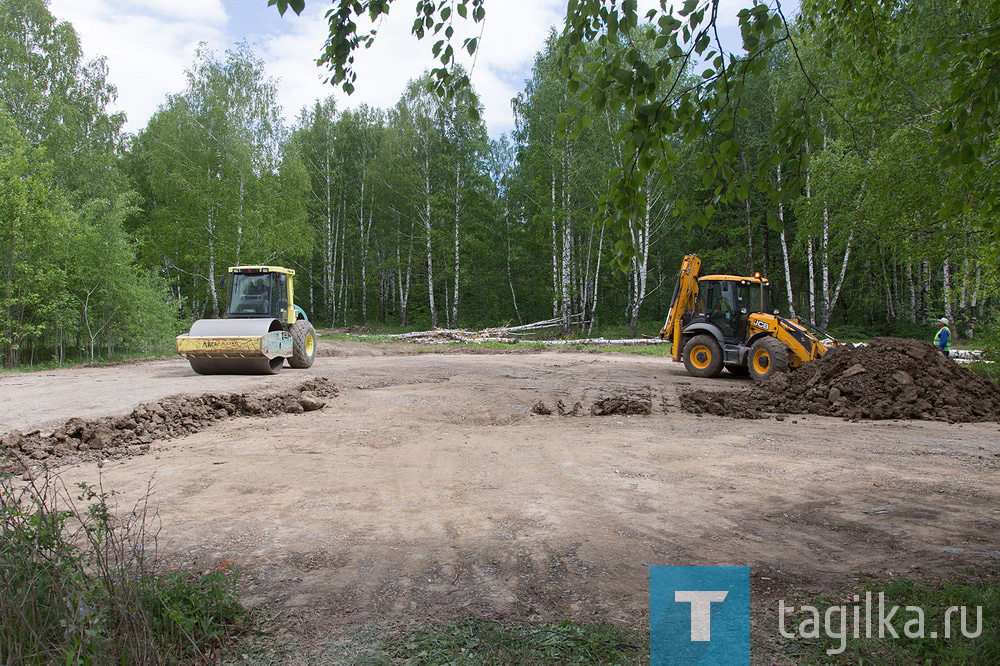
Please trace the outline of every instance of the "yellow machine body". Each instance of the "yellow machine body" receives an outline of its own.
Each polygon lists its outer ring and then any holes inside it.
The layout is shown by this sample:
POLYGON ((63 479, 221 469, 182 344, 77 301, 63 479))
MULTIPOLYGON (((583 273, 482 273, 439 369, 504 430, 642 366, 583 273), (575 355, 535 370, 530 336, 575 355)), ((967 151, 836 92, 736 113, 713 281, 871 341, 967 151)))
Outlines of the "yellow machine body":
POLYGON ((680 271, 674 294, 665 324, 660 333, 660 338, 672 340, 672 355, 675 360, 679 360, 681 351, 682 331, 682 321, 686 313, 694 310, 698 292, 698 278, 701 262, 697 255, 685 255, 680 271))
MULTIPOLYGON (((286 359, 296 357, 296 343, 293 338, 296 322, 305 320, 304 313, 297 312, 294 303, 294 270, 278 266, 249 265, 229 267, 232 291, 227 318, 197 320, 187 334, 176 336, 177 353, 188 359, 193 369, 200 374, 272 374, 279 371, 286 359)), ((307 331, 301 332, 300 358, 307 359, 295 367, 309 367, 315 352, 315 335, 310 324, 307 331)))
POLYGON ((795 320, 783 320, 779 317, 771 314, 761 313, 755 313, 749 316, 749 329, 751 338, 761 334, 771 335, 776 338, 788 349, 791 367, 795 368, 799 367, 808 361, 822 357, 833 344, 829 346, 810 333, 806 326, 795 320))
POLYGON ((660 337, 671 342, 671 351, 674 361, 683 361, 691 375, 708 377, 717 376, 724 367, 734 374, 749 374, 756 379, 761 379, 774 373, 802 366, 806 362, 820 358, 838 342, 806 320, 782 318, 777 312, 769 313, 769 281, 758 273, 751 277, 726 274, 699 275, 702 261, 695 254, 684 256, 666 321, 660 332, 660 337), (816 334, 826 336, 822 341, 816 334))

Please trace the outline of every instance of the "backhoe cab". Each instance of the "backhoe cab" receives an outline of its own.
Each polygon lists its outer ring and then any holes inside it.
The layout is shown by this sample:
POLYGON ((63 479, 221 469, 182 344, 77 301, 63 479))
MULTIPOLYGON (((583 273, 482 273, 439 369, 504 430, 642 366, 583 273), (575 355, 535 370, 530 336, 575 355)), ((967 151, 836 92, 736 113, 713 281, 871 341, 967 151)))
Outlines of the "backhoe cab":
POLYGON ((701 260, 694 254, 684 257, 668 316, 659 337, 672 342, 672 356, 675 361, 683 361, 689 373, 697 377, 716 377, 725 369, 735 375, 744 376, 749 373, 753 379, 760 380, 799 367, 809 361, 822 357, 837 342, 803 318, 788 320, 771 311, 768 280, 758 273, 751 277, 724 275, 699 276, 701 260), (817 334, 827 338, 821 341, 817 334))

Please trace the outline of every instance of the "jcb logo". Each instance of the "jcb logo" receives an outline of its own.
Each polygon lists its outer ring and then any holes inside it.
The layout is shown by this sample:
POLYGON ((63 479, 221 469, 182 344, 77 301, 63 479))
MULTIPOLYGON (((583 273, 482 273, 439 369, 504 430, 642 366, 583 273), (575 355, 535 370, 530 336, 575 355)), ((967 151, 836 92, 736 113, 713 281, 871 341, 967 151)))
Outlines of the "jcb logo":
POLYGON ((771 326, 767 322, 759 320, 754 320, 753 325, 763 330, 769 330, 771 326))

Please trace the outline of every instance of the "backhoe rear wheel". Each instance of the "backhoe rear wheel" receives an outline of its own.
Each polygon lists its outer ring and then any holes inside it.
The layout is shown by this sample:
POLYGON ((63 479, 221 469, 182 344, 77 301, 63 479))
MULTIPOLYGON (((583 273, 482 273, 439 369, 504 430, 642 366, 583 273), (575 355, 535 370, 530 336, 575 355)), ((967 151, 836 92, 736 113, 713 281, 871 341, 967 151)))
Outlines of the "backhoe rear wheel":
POLYGON ((719 376, 723 369, 723 353, 720 345, 713 336, 706 334, 693 336, 685 345, 682 354, 684 365, 691 376, 711 378, 719 376))
POLYGON ((788 351, 780 341, 770 336, 759 339, 752 345, 748 364, 751 377, 756 381, 760 381, 780 373, 789 371, 790 365, 788 351))
POLYGON ((311 367, 315 359, 315 332, 313 327, 306 319, 297 319, 289 330, 293 340, 293 354, 288 359, 289 367, 303 369, 311 367))

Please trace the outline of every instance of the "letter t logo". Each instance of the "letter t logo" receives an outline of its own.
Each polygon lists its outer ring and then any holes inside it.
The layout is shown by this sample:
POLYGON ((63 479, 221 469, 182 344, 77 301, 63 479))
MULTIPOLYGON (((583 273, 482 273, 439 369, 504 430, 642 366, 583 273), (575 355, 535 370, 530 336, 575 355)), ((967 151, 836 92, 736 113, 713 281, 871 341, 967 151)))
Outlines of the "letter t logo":
POLYGON ((711 640, 711 613, 710 606, 712 602, 723 602, 727 596, 729 591, 675 591, 675 602, 691 603, 691 641, 698 641, 703 642, 711 640))

